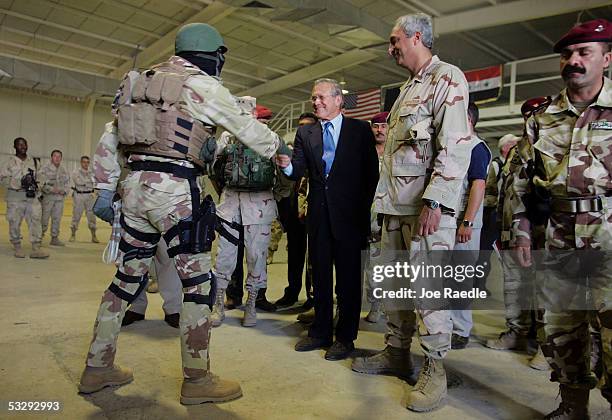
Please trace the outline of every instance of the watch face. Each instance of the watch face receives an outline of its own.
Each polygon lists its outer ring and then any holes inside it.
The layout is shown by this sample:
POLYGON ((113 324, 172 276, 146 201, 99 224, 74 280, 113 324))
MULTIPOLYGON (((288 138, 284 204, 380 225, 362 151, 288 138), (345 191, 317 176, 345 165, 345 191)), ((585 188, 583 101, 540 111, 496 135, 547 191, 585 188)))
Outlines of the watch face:
POLYGON ((439 207, 439 203, 436 201, 430 201, 429 203, 429 207, 432 209, 437 209, 439 207))

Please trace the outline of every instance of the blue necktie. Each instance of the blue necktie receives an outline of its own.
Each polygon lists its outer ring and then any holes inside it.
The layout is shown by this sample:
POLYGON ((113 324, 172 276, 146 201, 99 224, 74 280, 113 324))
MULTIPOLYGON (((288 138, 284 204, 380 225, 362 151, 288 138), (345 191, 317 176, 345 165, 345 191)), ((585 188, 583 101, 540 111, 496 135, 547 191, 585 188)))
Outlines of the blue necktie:
POLYGON ((323 154, 322 158, 325 164, 324 172, 327 177, 331 170, 332 165, 334 160, 335 152, 335 145, 333 140, 332 127, 333 129, 332 123, 328 121, 324 124, 323 141, 323 154))

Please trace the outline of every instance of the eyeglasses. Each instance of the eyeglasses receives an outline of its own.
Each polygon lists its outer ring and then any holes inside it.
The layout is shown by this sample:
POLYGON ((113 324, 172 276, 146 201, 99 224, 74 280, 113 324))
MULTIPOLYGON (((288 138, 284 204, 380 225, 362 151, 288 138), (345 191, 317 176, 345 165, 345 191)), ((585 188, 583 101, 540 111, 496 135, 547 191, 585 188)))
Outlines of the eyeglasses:
POLYGON ((336 95, 314 95, 310 98, 312 102, 316 102, 317 99, 321 101, 324 101, 325 98, 332 97, 336 95))

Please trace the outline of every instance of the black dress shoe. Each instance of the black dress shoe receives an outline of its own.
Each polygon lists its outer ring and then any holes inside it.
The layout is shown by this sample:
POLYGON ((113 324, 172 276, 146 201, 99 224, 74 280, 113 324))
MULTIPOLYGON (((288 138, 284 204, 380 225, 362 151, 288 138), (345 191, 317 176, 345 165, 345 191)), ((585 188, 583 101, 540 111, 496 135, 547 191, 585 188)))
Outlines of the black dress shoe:
POLYGON ((458 349, 464 349, 466 348, 469 341, 469 337, 464 337, 454 333, 452 334, 451 345, 451 349, 455 350, 458 349))
POLYGON ((127 310, 122 321, 122 326, 126 326, 138 321, 144 320, 145 318, 144 314, 140 314, 129 310, 127 310))
POLYGON ((334 361, 346 359, 355 349, 353 342, 344 343, 339 341, 335 341, 332 345, 327 351, 325 355, 326 360, 334 361))
POLYGON ((310 351, 330 346, 332 344, 331 340, 312 337, 305 337, 296 343, 295 347, 295 351, 302 352, 310 351))
POLYGON ((294 298, 285 294, 278 300, 273 304, 278 308, 283 308, 292 306, 297 302, 297 298, 294 298))
POLYGON ((277 308, 275 304, 271 302, 264 298, 265 299, 260 299, 256 300, 256 305, 255 303, 256 308, 260 309, 267 312, 276 312, 277 308))
POLYGON ((314 299, 312 298, 307 298, 307 299, 301 307, 302 310, 307 311, 313 308, 314 306, 314 299))
POLYGON ((180 315, 179 313, 175 313, 173 314, 166 314, 164 319, 166 323, 170 326, 174 328, 179 328, 180 315))

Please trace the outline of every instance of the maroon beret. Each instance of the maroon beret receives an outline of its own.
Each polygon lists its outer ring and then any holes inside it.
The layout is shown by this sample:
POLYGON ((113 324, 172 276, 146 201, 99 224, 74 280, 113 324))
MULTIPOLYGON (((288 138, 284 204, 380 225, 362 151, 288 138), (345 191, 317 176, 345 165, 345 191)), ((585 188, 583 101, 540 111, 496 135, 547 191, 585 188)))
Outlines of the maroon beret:
POLYGON ((521 113, 524 119, 528 118, 536 111, 548 105, 552 102, 552 99, 549 95, 544 97, 538 97, 529 99, 522 104, 521 109, 521 113))
POLYGON ((560 53, 564 47, 575 44, 591 42, 612 42, 612 26, 607 19, 595 19, 575 26, 562 37, 554 46, 553 51, 557 53, 560 53))
POLYGON ((375 115, 371 118, 371 122, 372 124, 377 123, 385 123, 387 119, 389 112, 381 112, 375 115))

